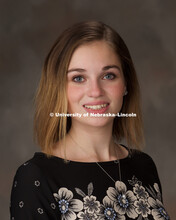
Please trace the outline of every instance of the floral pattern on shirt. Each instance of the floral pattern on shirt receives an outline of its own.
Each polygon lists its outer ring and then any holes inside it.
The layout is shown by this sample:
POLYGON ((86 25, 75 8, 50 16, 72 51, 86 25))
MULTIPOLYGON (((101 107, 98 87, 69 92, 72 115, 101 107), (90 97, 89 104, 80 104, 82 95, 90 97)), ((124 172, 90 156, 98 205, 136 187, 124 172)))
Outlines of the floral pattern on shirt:
POLYGON ((161 198, 161 193, 158 184, 154 183, 153 187, 146 187, 142 186, 142 182, 138 180, 134 175, 131 180, 128 181, 131 186, 132 186, 132 190, 128 190, 126 184, 121 181, 116 181, 114 186, 109 187, 106 192, 105 196, 101 202, 97 200, 96 196, 93 195, 93 183, 89 183, 87 189, 87 193, 83 192, 80 188, 75 188, 76 193, 82 197, 82 201, 77 199, 73 199, 73 192, 72 192, 66 188, 60 188, 57 193, 53 194, 55 198, 58 203, 58 207, 60 211, 62 220, 70 220, 74 219, 89 220, 116 220, 135 219, 140 220, 144 219, 146 220, 151 218, 151 215, 154 220, 168 220, 170 219, 166 211, 163 206, 161 198))
POLYGON ((72 220, 76 219, 76 212, 78 212, 82 210, 83 208, 83 202, 77 199, 73 199, 73 193, 69 190, 66 188, 63 187, 58 190, 58 193, 55 193, 53 194, 55 198, 58 203, 59 209, 61 213, 62 217, 62 220, 72 220))

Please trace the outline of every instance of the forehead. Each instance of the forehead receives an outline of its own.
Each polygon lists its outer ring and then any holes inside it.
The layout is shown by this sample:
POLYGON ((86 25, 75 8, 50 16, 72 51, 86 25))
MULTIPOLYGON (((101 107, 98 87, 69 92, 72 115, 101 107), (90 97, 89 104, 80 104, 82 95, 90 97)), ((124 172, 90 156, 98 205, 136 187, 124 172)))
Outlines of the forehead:
POLYGON ((120 59, 119 57, 113 48, 107 42, 103 41, 92 41, 94 42, 87 43, 80 46, 75 50, 72 56, 70 61, 69 68, 71 67, 84 66, 88 66, 93 64, 102 65, 116 64, 121 65, 120 59))

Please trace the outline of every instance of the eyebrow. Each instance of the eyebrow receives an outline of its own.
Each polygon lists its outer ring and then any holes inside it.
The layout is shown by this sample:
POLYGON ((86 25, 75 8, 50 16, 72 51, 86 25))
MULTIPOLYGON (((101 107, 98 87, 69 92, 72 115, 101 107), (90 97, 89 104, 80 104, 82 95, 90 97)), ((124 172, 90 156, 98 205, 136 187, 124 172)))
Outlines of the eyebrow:
MULTIPOLYGON (((116 65, 109 65, 104 67, 103 66, 102 71, 105 71, 109 69, 114 68, 119 69, 117 70, 121 71, 120 67, 116 65)), ((74 71, 79 72, 84 72, 87 70, 80 68, 74 68, 69 70, 68 69, 67 73, 74 72, 74 71)))

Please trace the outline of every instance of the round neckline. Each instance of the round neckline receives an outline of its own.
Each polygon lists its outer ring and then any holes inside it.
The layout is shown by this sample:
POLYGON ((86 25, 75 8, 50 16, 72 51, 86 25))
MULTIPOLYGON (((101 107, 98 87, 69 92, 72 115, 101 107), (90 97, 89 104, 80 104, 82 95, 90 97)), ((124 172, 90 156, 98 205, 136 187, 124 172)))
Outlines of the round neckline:
MULTIPOLYGON (((67 161, 69 162, 64 164, 80 165, 94 165, 98 163, 104 165, 102 164, 107 165, 117 164, 120 160, 120 162, 128 159, 132 156, 131 155, 130 149, 125 146, 121 144, 119 144, 123 147, 128 151, 128 155, 126 157, 119 159, 107 161, 102 161, 98 162, 92 161, 94 162, 80 161, 73 160, 69 160, 67 161)), ((47 157, 47 154, 43 152, 37 152, 33 155, 36 156, 44 156, 49 159, 53 159, 61 162, 64 163, 64 158, 59 157, 54 155, 49 155, 51 156, 47 157)))

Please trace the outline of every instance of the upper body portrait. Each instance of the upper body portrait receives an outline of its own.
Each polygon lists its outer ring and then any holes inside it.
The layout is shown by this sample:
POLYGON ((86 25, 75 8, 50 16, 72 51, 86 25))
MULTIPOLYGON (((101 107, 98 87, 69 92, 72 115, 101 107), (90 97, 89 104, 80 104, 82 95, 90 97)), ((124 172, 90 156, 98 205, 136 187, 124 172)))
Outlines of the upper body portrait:
POLYGON ((44 65, 40 82, 35 99, 34 133, 36 141, 41 148, 41 152, 36 152, 33 157, 19 167, 14 178, 11 195, 11 219, 18 219, 73 220, 78 219, 89 220, 142 219, 164 220, 169 218, 163 204, 162 191, 160 182, 155 164, 150 156, 141 151, 144 142, 141 110, 139 85, 133 62, 126 44, 116 31, 104 23, 95 21, 89 21, 76 24, 65 30, 56 41, 47 56, 44 65))

